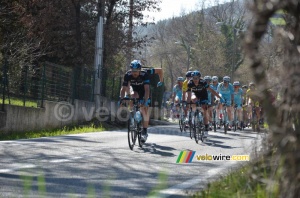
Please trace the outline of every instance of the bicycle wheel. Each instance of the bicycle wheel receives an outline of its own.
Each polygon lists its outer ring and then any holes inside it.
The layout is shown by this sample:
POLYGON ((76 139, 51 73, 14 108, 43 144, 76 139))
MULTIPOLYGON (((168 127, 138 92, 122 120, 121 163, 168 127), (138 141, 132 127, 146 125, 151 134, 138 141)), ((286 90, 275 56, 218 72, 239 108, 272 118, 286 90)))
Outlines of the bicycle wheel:
POLYGON ((195 113, 194 120, 194 134, 195 142, 198 143, 200 138, 200 123, 198 118, 198 112, 196 111, 197 113, 195 113))
POLYGON ((136 128, 136 122, 133 117, 133 113, 131 111, 129 118, 128 123, 127 121, 128 129, 128 141, 129 147, 132 151, 133 150, 136 140, 137 136, 137 132, 135 128, 136 128))
POLYGON ((139 123, 137 123, 137 134, 139 146, 141 149, 144 143, 141 141, 142 130, 143 130, 141 127, 141 122, 139 123))
POLYGON ((236 108, 234 111, 234 116, 233 127, 234 133, 237 129, 237 121, 236 108))
POLYGON ((252 114, 252 118, 251 127, 254 133, 256 130, 256 124, 257 126, 256 119, 256 113, 254 109, 253 107, 252 114))
POLYGON ((227 113, 225 110, 223 114, 224 120, 224 124, 223 122, 224 126, 224 133, 227 134, 228 127, 227 118, 227 113))
POLYGON ((183 115, 182 109, 180 110, 179 121, 179 126, 181 133, 182 131, 183 133, 184 127, 185 129, 184 122, 183 118, 184 120, 183 115))
POLYGON ((213 110, 213 120, 212 124, 213 124, 214 131, 215 133, 217 128, 216 123, 216 112, 217 111, 213 110))
POLYGON ((192 134, 194 126, 193 126, 191 112, 189 114, 189 126, 190 136, 191 140, 193 138, 192 134))

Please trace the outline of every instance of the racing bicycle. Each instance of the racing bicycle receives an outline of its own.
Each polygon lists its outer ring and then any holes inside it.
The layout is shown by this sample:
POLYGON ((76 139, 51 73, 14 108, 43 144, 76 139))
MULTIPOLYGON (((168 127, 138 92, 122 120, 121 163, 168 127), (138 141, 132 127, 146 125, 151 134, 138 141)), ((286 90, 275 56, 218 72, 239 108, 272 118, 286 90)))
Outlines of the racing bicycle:
MULTIPOLYGON (((131 101, 133 102, 133 106, 132 110, 129 111, 129 118, 127 122, 128 134, 128 141, 129 147, 132 151, 137 141, 140 148, 142 148, 143 144, 142 140, 141 142, 142 130, 143 130, 142 125, 143 120, 142 115, 140 111, 140 102, 138 99, 134 98, 130 99, 128 98, 124 98, 123 101, 131 101)), ((126 104, 123 105, 126 106, 126 104)))

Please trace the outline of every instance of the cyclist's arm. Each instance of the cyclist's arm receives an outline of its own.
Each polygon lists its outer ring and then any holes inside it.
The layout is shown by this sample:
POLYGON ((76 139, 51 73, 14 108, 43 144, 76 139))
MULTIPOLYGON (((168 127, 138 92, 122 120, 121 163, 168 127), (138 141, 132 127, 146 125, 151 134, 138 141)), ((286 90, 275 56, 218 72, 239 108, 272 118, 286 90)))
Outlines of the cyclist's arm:
POLYGON ((125 95, 126 90, 128 90, 128 86, 122 86, 120 92, 120 98, 123 99, 125 95))
POLYGON ((144 98, 146 101, 150 96, 150 91, 149 84, 144 84, 145 93, 144 98))
POLYGON ((125 73, 124 78, 120 92, 120 98, 123 99, 125 95, 126 91, 128 91, 129 83, 129 79, 127 73, 126 75, 125 73))
POLYGON ((161 82, 165 81, 163 80, 164 76, 163 69, 159 68, 155 68, 154 70, 156 75, 157 73, 159 76, 160 82, 161 82))
POLYGON ((127 96, 130 96, 131 95, 130 90, 130 82, 128 82, 128 87, 127 85, 126 92, 127 96))
POLYGON ((182 101, 186 101, 186 91, 182 91, 182 101))
POLYGON ((187 91, 187 102, 190 103, 191 99, 191 91, 187 91))
POLYGON ((174 100, 176 95, 176 90, 174 86, 172 96, 172 101, 174 104, 174 100))
POLYGON ((215 96, 219 98, 221 98, 217 92, 213 89, 210 87, 208 87, 207 90, 208 90, 215 96))

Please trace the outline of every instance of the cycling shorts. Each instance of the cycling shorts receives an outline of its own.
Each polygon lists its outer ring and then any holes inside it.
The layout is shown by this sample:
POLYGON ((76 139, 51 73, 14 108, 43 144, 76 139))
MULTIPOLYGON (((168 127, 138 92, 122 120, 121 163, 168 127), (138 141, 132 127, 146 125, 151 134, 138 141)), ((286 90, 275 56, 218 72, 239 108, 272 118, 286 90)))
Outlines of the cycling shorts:
POLYGON ((228 96, 224 95, 222 96, 225 101, 226 99, 226 106, 231 106, 231 96, 228 96))

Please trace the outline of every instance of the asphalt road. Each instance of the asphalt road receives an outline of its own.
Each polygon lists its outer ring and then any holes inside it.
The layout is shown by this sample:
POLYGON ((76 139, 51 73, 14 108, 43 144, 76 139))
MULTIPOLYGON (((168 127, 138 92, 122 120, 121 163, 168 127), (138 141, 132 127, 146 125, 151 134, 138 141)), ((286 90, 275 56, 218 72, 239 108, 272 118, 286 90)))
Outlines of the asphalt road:
POLYGON ((197 160, 198 155, 250 155, 255 147, 259 145, 262 135, 250 131, 234 132, 230 131, 226 135, 220 130, 216 132, 209 132, 209 137, 206 142, 198 144, 191 140, 188 133, 181 133, 177 125, 166 125, 150 127, 148 140, 142 149, 135 147, 132 152, 128 147, 126 131, 115 131, 33 139, 28 140, 6 141, 0 141, 0 197, 106 197, 146 197, 156 192, 152 197, 179 197, 193 194, 197 190, 205 188, 208 182, 217 178, 245 162, 219 160, 221 161, 197 160), (191 163, 176 163, 179 154, 184 150, 195 151, 195 155, 191 163))

